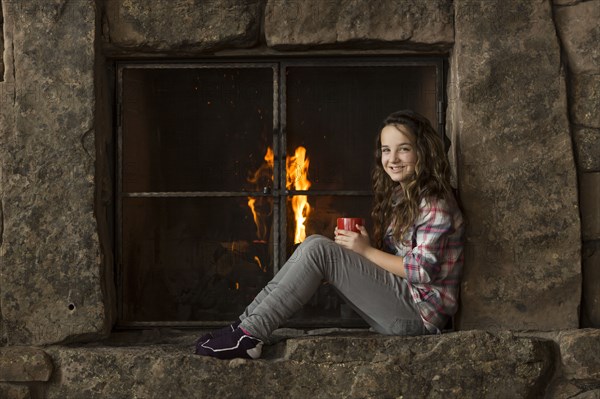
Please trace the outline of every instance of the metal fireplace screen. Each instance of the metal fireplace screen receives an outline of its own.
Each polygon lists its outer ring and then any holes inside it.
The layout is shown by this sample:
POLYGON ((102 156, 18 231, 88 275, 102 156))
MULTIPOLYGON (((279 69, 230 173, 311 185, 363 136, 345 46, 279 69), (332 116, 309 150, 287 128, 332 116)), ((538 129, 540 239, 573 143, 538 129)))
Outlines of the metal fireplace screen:
MULTIPOLYGON (((339 60, 173 64, 123 63, 117 69, 118 170, 117 175, 117 274, 120 326, 167 325, 213 325, 234 319, 270 279, 307 235, 318 233, 332 237, 337 216, 369 216, 372 198, 370 178, 375 136, 383 118, 396 109, 411 108, 425 114, 443 135, 442 115, 443 62, 439 59, 339 60)), ((340 299, 326 281, 312 299, 291 321, 289 325, 356 325, 360 319, 340 299)))

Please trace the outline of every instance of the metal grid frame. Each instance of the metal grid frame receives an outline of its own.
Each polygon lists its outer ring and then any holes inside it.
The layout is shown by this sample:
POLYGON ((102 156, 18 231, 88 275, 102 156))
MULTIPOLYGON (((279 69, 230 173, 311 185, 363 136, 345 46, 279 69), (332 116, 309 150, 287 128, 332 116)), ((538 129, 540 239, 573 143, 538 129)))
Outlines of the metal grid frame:
POLYGON ((286 69, 290 67, 340 67, 431 66, 435 66, 436 75, 437 131, 444 138, 445 110, 444 89, 445 85, 444 66, 445 61, 442 57, 420 58, 394 57, 370 57, 361 59, 353 58, 292 59, 236 60, 229 62, 221 60, 204 60, 196 62, 142 62, 130 61, 116 62, 116 124, 115 129, 117 134, 115 208, 115 219, 116 279, 118 310, 116 328, 181 327, 209 327, 223 325, 224 321, 154 321, 150 322, 132 321, 123 321, 122 284, 122 250, 123 226, 122 201, 126 198, 186 198, 209 197, 243 197, 252 196, 273 198, 273 219, 276 226, 273 230, 274 274, 285 261, 287 219, 285 210, 287 198, 296 195, 325 196, 372 196, 371 190, 288 190, 285 185, 286 179, 285 158, 285 151, 287 142, 286 127, 286 69), (123 97, 123 71, 128 68, 155 69, 197 69, 220 68, 236 69, 243 68, 270 68, 273 72, 273 132, 274 170, 273 189, 253 192, 249 191, 126 192, 122 191, 123 153, 122 101, 123 97))

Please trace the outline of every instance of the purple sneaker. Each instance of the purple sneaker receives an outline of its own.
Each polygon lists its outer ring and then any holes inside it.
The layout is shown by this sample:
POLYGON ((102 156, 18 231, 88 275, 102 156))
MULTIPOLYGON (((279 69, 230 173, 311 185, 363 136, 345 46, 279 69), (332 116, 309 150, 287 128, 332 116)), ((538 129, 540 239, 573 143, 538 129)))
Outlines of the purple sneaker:
POLYGON ((215 357, 221 359, 245 358, 248 359, 257 359, 261 356, 263 343, 261 340, 245 333, 242 329, 238 327, 232 333, 226 333, 222 335, 208 340, 204 342, 198 342, 195 353, 199 355, 215 357))
POLYGON ((242 322, 238 319, 231 324, 223 328, 213 331, 207 333, 201 336, 194 342, 197 347, 201 342, 202 344, 210 339, 215 338, 221 336, 225 334, 232 333, 238 326, 242 322))

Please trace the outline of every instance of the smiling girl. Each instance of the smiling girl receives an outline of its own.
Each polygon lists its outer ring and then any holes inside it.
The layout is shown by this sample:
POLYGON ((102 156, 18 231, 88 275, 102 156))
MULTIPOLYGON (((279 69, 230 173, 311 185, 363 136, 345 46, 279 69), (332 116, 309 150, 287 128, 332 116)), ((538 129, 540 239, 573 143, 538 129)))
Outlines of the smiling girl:
POLYGON ((372 213, 374 228, 372 240, 363 226, 357 226, 359 232, 335 229, 333 241, 320 235, 312 235, 301 244, 282 268, 232 325, 200 337, 196 343, 196 354, 226 359, 239 357, 248 358, 260 358, 262 346, 274 330, 306 304, 325 278, 351 307, 368 322, 374 331, 384 334, 399 335, 439 334, 457 310, 462 262, 463 236, 463 222, 461 213, 452 194, 449 178, 450 171, 440 136, 435 132, 426 118, 412 111, 393 112, 386 120, 377 135, 373 176, 374 206, 372 213))

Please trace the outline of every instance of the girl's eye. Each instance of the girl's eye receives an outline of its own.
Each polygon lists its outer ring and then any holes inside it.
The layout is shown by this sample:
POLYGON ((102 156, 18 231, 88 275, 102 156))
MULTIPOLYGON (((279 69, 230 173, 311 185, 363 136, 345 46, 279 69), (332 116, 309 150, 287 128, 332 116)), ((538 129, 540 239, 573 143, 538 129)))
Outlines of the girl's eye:
POLYGON ((384 148, 380 151, 383 153, 386 153, 390 151, 388 148, 384 148))

